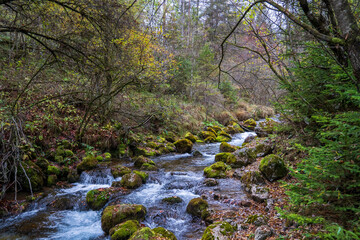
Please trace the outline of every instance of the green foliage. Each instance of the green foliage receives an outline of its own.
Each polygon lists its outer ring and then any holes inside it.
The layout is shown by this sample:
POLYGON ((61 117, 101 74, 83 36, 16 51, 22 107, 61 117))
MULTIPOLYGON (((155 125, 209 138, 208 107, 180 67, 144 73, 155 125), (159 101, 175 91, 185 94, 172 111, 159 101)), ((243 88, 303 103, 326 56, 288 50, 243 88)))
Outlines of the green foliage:
POLYGON ((360 136, 360 94, 357 90, 351 78, 351 69, 342 69, 336 63, 326 52, 316 45, 309 45, 303 59, 300 60, 292 70, 297 81, 293 82, 293 88, 287 88, 288 93, 284 110, 291 114, 292 119, 301 126, 305 126, 304 131, 308 135, 304 138, 311 136, 316 139, 316 144, 304 146, 298 145, 301 150, 306 151, 308 155, 291 173, 298 181, 294 184, 287 184, 288 193, 294 211, 285 213, 285 217, 302 224, 315 223, 324 218, 332 222, 331 214, 323 214, 319 209, 324 209, 341 215, 342 226, 326 223, 326 231, 318 233, 322 239, 356 239, 360 238, 359 231, 354 231, 359 225, 354 225, 352 221, 358 222, 358 217, 360 213, 360 146, 359 142, 360 136), (316 215, 314 219, 309 213, 316 215))

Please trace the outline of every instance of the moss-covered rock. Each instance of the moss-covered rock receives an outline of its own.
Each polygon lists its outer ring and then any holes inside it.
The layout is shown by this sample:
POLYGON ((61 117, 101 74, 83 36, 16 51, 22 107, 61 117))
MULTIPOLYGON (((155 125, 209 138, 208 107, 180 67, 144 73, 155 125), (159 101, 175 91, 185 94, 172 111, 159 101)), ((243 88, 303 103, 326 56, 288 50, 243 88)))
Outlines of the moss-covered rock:
POLYGON ((126 240, 130 238, 132 234, 136 232, 139 228, 140 230, 140 225, 138 221, 136 220, 128 220, 128 221, 118 224, 114 227, 110 229, 109 234, 111 236, 111 240, 126 240))
POLYGON ((114 178, 117 178, 129 173, 131 173, 131 169, 127 167, 120 164, 116 165, 112 167, 111 168, 111 172, 114 178))
POLYGON ((192 147, 193 147, 193 143, 190 140, 186 139, 181 139, 177 141, 174 144, 176 147, 177 152, 180 153, 191 153, 192 147))
POLYGON ((68 149, 66 149, 65 152, 65 156, 68 157, 73 157, 74 155, 73 151, 72 151, 68 149))
POLYGON ((230 145, 230 144, 226 142, 222 142, 220 145, 220 151, 223 152, 230 152, 228 153, 235 152, 238 148, 239 150, 239 147, 232 145, 230 145))
POLYGON ((157 165, 156 167, 155 165, 148 163, 144 163, 140 168, 140 170, 149 171, 158 171, 157 165))
POLYGON ((262 159, 260 163, 259 169, 270 182, 274 181, 282 178, 286 176, 288 172, 288 171, 283 161, 279 156, 272 154, 270 154, 262 159))
POLYGON ((114 192, 114 188, 101 188, 99 189, 95 189, 88 192, 86 196, 86 202, 91 209, 94 210, 99 210, 103 207, 105 206, 105 205, 109 200, 111 196, 114 192))
POLYGON ((55 175, 59 176, 61 172, 61 171, 57 166, 49 165, 47 169, 47 174, 51 175, 55 175))
POLYGON ((96 168, 98 161, 95 156, 89 155, 85 157, 84 157, 82 161, 77 167, 78 174, 79 173, 96 168))
POLYGON ((221 131, 219 132, 218 133, 216 139, 217 142, 228 142, 232 140, 231 136, 227 133, 225 131, 221 131))
POLYGON ((143 156, 150 157, 154 156, 159 155, 159 151, 158 151, 155 149, 147 147, 137 146, 134 153, 137 156, 141 156, 141 155, 143 156))
POLYGON ((248 216, 247 220, 245 222, 250 224, 254 224, 255 226, 259 226, 267 224, 267 223, 269 219, 266 217, 262 215, 260 215, 254 214, 256 215, 252 215, 248 216))
POLYGON ((200 133, 200 137, 203 139, 207 139, 208 137, 212 137, 210 138, 216 139, 216 135, 215 131, 201 131, 200 133))
POLYGON ((154 165, 155 167, 155 162, 150 159, 143 156, 139 156, 135 158, 134 159, 134 167, 137 168, 141 168, 143 164, 147 163, 148 164, 154 165))
POLYGON ((216 133, 222 130, 222 127, 215 125, 207 128, 210 130, 212 130, 216 133))
POLYGON ((190 201, 187 206, 186 211, 188 213, 195 216, 200 217, 203 219, 205 219, 208 215, 208 205, 207 201, 201 198, 195 198, 191 200, 190 201))
POLYGON ((189 132, 186 133, 184 138, 189 140, 194 143, 196 142, 197 138, 196 136, 189 132))
POLYGON ((44 184, 44 176, 45 176, 41 170, 41 168, 31 161, 27 159, 27 161, 20 162, 25 171, 25 174, 21 167, 18 168, 18 174, 19 180, 21 185, 24 190, 30 192, 30 188, 29 179, 31 184, 31 188, 33 191, 37 191, 41 190, 44 184))
POLYGON ((154 232, 159 234, 169 240, 177 240, 176 236, 170 231, 162 227, 158 227, 153 229, 154 232))
POLYGON ((131 204, 117 204, 119 205, 114 205, 106 207, 102 213, 101 222, 101 226, 105 233, 109 233, 109 230, 118 224, 130 220, 136 220, 140 221, 144 219, 147 212, 145 207, 143 205, 131 204))
POLYGON ((204 173, 205 177, 210 178, 222 178, 226 177, 226 171, 230 170, 231 168, 231 167, 222 162, 217 162, 211 165, 212 166, 207 167, 204 169, 204 173))
POLYGON ((36 165, 40 167, 43 172, 46 172, 48 168, 49 164, 49 161, 47 159, 40 157, 40 159, 39 157, 35 163, 36 165))
POLYGON ((120 182, 122 187, 129 189, 133 189, 137 188, 141 186, 143 181, 142 182, 142 178, 137 174, 133 173, 128 173, 130 174, 125 174, 122 178, 120 182))
POLYGON ((227 158, 231 155, 233 154, 229 152, 221 152, 223 153, 219 153, 215 155, 215 162, 219 162, 220 161, 225 163, 227 162, 227 158))
POLYGON ((137 171, 135 170, 132 172, 139 176, 142 180, 143 183, 146 183, 146 181, 148 178, 149 177, 147 173, 141 171, 137 171))
POLYGON ((254 184, 252 185, 248 185, 245 189, 245 191, 249 193, 251 198, 255 201, 261 203, 268 199, 269 197, 269 189, 261 185, 258 185, 254 184))
POLYGON ((170 196, 172 197, 163 198, 162 201, 163 202, 170 204, 182 203, 181 202, 183 201, 180 197, 176 196, 170 196))
POLYGON ((129 239, 130 240, 166 240, 168 239, 164 237, 158 233, 157 233, 148 227, 144 227, 136 231, 129 239))
POLYGON ((228 222, 222 221, 221 222, 217 222, 212 224, 207 227, 201 239, 201 240, 205 240, 230 239, 234 232, 235 232, 236 228, 231 225, 228 222))
POLYGON ((243 125, 247 128, 251 130, 254 130, 257 124, 255 120, 251 118, 243 122, 243 125))
POLYGON ((52 186, 56 185, 58 179, 56 175, 49 175, 47 178, 47 186, 51 187, 52 186))
POLYGON ((252 163, 256 161, 256 156, 249 155, 247 149, 245 148, 241 149, 240 149, 234 152, 233 153, 233 154, 235 157, 236 158, 234 164, 233 162, 232 167, 236 168, 240 168, 244 166, 250 165, 252 163))
POLYGON ((165 144, 165 148, 170 152, 176 152, 176 146, 172 143, 169 142, 165 144))
POLYGON ((248 171, 250 172, 246 172, 241 178, 241 182, 246 185, 251 184, 265 184, 265 181, 262 175, 259 171, 248 171))

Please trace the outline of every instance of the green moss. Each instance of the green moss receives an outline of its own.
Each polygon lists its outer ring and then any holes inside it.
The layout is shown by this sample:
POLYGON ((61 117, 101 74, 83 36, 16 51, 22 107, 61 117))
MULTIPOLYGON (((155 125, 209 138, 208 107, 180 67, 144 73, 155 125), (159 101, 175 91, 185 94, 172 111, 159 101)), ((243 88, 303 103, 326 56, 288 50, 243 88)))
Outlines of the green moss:
POLYGON ((177 152, 180 153, 191 153, 192 147, 193 147, 193 143, 190 140, 186 139, 181 139, 177 141, 174 144, 176 147, 177 152))
POLYGON ((197 139, 196 136, 195 137, 192 133, 188 132, 185 134, 185 139, 187 139, 194 143, 194 141, 195 143, 197 139))
POLYGON ((61 172, 59 168, 55 166, 49 165, 47 169, 47 172, 49 175, 53 174, 59 176, 61 172))
POLYGON ((118 149, 120 155, 125 155, 126 151, 126 145, 124 144, 119 144, 118 149))
POLYGON ((121 223, 110 229, 109 234, 111 236, 111 240, 125 240, 129 239, 131 235, 137 231, 140 227, 140 225, 138 221, 136 220, 128 220, 127 222, 121 223))
POLYGON ((89 191, 86 196, 86 201, 89 207, 94 210, 100 210, 109 200, 109 199, 113 192, 113 189, 111 188, 99 188, 101 189, 97 189, 89 191))
POLYGON ((137 174, 133 173, 128 173, 130 174, 125 174, 122 178, 120 182, 122 186, 128 189, 133 189, 137 188, 141 186, 143 181, 141 177, 137 174))
POLYGON ((131 173, 131 169, 127 167, 120 164, 112 167, 111 168, 111 172, 114 178, 120 177, 126 174, 131 173))
POLYGON ((65 151, 63 146, 59 146, 58 148, 57 146, 56 153, 55 151, 56 156, 66 156, 65 151))
POLYGON ((49 161, 44 158, 41 157, 36 161, 36 165, 40 167, 42 171, 47 171, 47 169, 49 165, 49 161))
POLYGON ((232 235, 235 231, 236 230, 235 227, 224 221, 220 222, 217 222, 212 224, 208 226, 204 232, 203 236, 202 236, 201 240, 207 240, 226 239, 230 239, 232 235))
POLYGON ((176 150, 176 148, 174 144, 172 143, 166 143, 165 148, 170 152, 175 152, 176 150))
POLYGON ((208 137, 203 141, 206 143, 211 143, 216 142, 216 138, 210 136, 208 137))
POLYGON ((222 178, 226 177, 226 171, 230 170, 231 168, 231 167, 222 162, 217 162, 211 165, 212 166, 207 167, 204 169, 204 173, 205 177, 210 178, 222 178))
POLYGON ((187 206, 186 211, 187 212, 190 214, 201 218, 204 219, 208 216, 208 210, 207 212, 208 206, 208 205, 207 201, 201 198, 195 198, 191 200, 190 201, 187 206))
POLYGON ((147 212, 145 207, 141 205, 133 204, 117 204, 119 205, 114 205, 106 207, 103 212, 102 214, 101 221, 101 226, 105 233, 108 233, 111 228, 120 223, 126 222, 128 220, 136 220, 140 221, 144 219, 147 212))
POLYGON ((176 196, 172 196, 172 197, 163 198, 162 201, 163 202, 165 202, 169 204, 174 204, 183 202, 183 200, 181 198, 176 196))
POLYGON ((155 166, 155 162, 150 159, 143 156, 139 156, 135 158, 134 161, 134 167, 139 168, 141 168, 142 165, 146 163, 150 164, 155 166))
POLYGON ((138 171, 134 170, 133 172, 141 178, 143 183, 146 183, 146 181, 148 178, 149 177, 147 173, 140 171, 138 171))
POLYGON ((141 167, 140 170, 151 171, 157 171, 158 169, 157 167, 152 164, 148 163, 144 163, 141 167))
POLYGON ((219 153, 215 155, 215 162, 219 162, 220 161, 226 163, 229 156, 232 155, 230 152, 221 152, 223 153, 219 153))
POLYGON ((161 235, 155 232, 149 228, 148 227, 144 227, 135 232, 129 239, 130 240, 152 240, 161 239, 161 235))
POLYGON ((112 157, 110 153, 106 152, 105 154, 104 152, 105 159, 106 161, 111 159, 111 157, 112 157))
POLYGON ((138 146, 135 151, 135 155, 139 156, 142 155, 148 157, 154 156, 158 155, 158 151, 156 151, 156 149, 146 147, 142 147, 138 146))
POLYGON ((57 176, 55 175, 49 175, 47 179, 47 186, 51 187, 52 186, 56 184, 57 182, 57 176))
POLYGON ((162 227, 158 227, 153 229, 154 232, 159 234, 164 237, 168 240, 177 240, 176 236, 170 231, 162 227))
POLYGON ((259 171, 248 171, 250 172, 246 172, 241 178, 241 182, 247 185, 252 184, 263 184, 265 183, 264 179, 259 171))
POLYGON ((231 145, 230 144, 226 142, 222 142, 220 145, 220 151, 223 152, 230 152, 228 153, 234 152, 238 149, 239 149, 238 147, 231 145))
POLYGON ((33 191, 37 191, 41 190, 44 184, 44 175, 40 167, 36 165, 36 164, 29 160, 22 162, 21 163, 26 173, 26 176, 22 168, 18 167, 18 175, 20 183, 24 190, 30 192, 30 187, 28 179, 29 178, 31 183, 31 187, 33 191))
POLYGON ((100 155, 96 157, 96 160, 99 161, 103 161, 104 160, 102 156, 101 157, 100 155))
POLYGON ((66 157, 70 157, 74 156, 74 153, 70 150, 65 150, 65 155, 66 157))
POLYGON ((251 129, 253 130, 256 126, 257 125, 255 120, 251 118, 247 120, 243 123, 246 128, 251 129))
POLYGON ((59 163, 63 163, 64 159, 63 156, 55 156, 54 158, 55 162, 59 163))
POLYGON ((216 137, 215 141, 218 142, 229 142, 233 139, 232 138, 224 135, 220 135, 216 137))
POLYGON ((216 135, 215 131, 211 130, 213 131, 202 131, 201 130, 200 135, 202 139, 208 139, 206 138, 211 137, 215 139, 216 139, 216 135))
POLYGON ((286 176, 288 171, 283 161, 279 156, 272 154, 270 154, 262 159, 260 163, 259 169, 269 181, 274 181, 280 179, 285 176, 286 176))
POLYGON ((96 167, 98 163, 97 159, 94 156, 90 155, 89 155, 85 157, 84 156, 83 160, 77 167, 78 172, 81 173, 83 171, 90 170, 96 167))

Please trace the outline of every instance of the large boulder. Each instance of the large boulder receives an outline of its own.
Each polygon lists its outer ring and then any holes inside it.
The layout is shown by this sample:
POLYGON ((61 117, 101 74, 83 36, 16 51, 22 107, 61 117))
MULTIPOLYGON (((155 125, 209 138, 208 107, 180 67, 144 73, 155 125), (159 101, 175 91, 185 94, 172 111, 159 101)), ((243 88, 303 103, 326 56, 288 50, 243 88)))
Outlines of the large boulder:
POLYGON ((111 168, 111 172, 114 178, 117 178, 129 173, 131 173, 131 169, 127 167, 120 164, 116 165, 112 167, 111 168))
POLYGON ((205 177, 210 178, 222 178, 226 177, 226 172, 231 169, 231 167, 222 162, 217 162, 211 165, 212 166, 207 167, 204 169, 204 173, 205 177))
POLYGON ((82 161, 77 167, 78 174, 79 173, 96 168, 98 161, 95 156, 89 155, 85 157, 84 157, 82 161))
POLYGON ((259 169, 269 181, 273 182, 274 181, 282 178, 286 176, 288 172, 288 171, 283 161, 279 156, 272 154, 270 154, 262 159, 260 163, 259 169))
POLYGON ((29 160, 21 162, 21 166, 24 168, 19 167, 18 170, 18 175, 21 186, 24 190, 30 192, 31 190, 34 191, 40 191, 42 188, 44 184, 44 178, 45 176, 40 167, 36 165, 36 164, 29 160), (24 172, 25 169, 25 174, 24 172), (29 183, 30 180, 30 185, 29 183))
POLYGON ((128 220, 128 221, 118 224, 112 228, 110 229, 109 234, 111 236, 111 240, 126 240, 130 238, 132 234, 136 232, 139 228, 140 230, 140 225, 138 221, 136 220, 128 220))
POLYGON ((232 145, 230 145, 230 144, 226 142, 222 142, 220 145, 220 152, 235 152, 238 148, 239 150, 239 147, 232 145))
POLYGON ((236 229, 231 225, 227 222, 223 221, 219 222, 217 222, 212 224, 207 227, 201 239, 202 240, 215 240, 213 239, 220 240, 224 240, 231 239, 231 237, 236 229))
POLYGON ((145 207, 143 205, 131 204, 117 204, 119 205, 114 205, 106 207, 102 213, 101 222, 101 226, 105 233, 109 233, 109 230, 118 224, 121 223, 125 222, 129 220, 136 220, 140 221, 144 219, 147 212, 145 207))
POLYGON ((208 215, 208 205, 207 201, 201 198, 193 198, 188 204, 186 209, 187 210, 185 211, 194 216, 201 217, 199 218, 205 219, 208 215))
POLYGON ((191 153, 192 147, 193 147, 193 143, 190 140, 186 139, 181 139, 177 141, 174 144, 176 147, 177 152, 180 153, 191 153))
POLYGON ((128 173, 130 174, 125 174, 122 178, 120 182, 122 187, 124 187, 128 189, 133 189, 137 188, 141 186, 143 182, 142 178, 137 174, 135 173, 128 173))

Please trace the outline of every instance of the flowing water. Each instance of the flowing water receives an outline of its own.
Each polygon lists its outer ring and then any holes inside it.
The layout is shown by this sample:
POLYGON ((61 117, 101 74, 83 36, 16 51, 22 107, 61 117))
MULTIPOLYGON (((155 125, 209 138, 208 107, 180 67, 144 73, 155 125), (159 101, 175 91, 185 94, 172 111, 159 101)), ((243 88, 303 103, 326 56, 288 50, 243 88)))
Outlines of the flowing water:
MULTIPOLYGON (((164 155, 153 159, 160 170, 156 172, 150 172, 150 177, 146 184, 130 193, 111 200, 126 203, 143 204, 147 209, 148 213, 143 223, 151 228, 161 226, 175 233, 178 239, 199 239, 206 227, 199 219, 195 219, 190 215, 186 213, 186 206, 191 199, 202 196, 206 198, 211 208, 215 211, 234 210, 238 207, 233 203, 243 199, 245 195, 242 190, 240 181, 232 179, 220 179, 218 186, 208 187, 204 185, 203 169, 213 163, 215 155, 219 152, 220 143, 213 143, 209 144, 195 144, 193 149, 198 151, 203 155, 195 157, 191 154, 174 154, 164 155), (177 196, 183 199, 182 203, 171 205, 161 202, 164 197, 177 196)), ((16 216, 0 220, 0 239, 97 239, 109 239, 101 229, 101 211, 93 211, 88 209, 85 202, 86 193, 90 190, 100 188, 110 187, 112 182, 120 179, 114 179, 109 169, 101 169, 88 173, 82 173, 80 180, 70 188, 54 191, 31 205, 28 211, 16 216)), ((246 137, 256 133, 250 132, 234 135, 230 144, 240 146, 246 137)), ((123 164, 132 165, 128 161, 123 164)))

